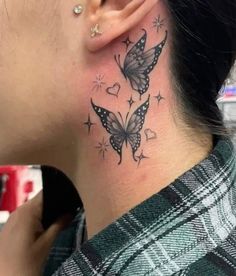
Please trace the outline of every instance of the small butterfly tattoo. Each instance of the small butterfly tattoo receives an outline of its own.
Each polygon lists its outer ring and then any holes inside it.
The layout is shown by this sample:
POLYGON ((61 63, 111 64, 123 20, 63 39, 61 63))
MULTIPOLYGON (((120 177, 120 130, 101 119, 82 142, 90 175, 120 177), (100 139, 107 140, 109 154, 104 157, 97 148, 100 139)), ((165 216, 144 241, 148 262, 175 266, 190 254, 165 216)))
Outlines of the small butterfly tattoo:
POLYGON ((143 94, 147 92, 150 84, 150 80, 149 75, 155 67, 166 43, 168 35, 168 33, 166 30, 165 38, 161 43, 145 52, 145 48, 147 39, 147 31, 143 28, 144 34, 140 39, 131 49, 127 54, 125 58, 123 68, 121 64, 120 55, 115 55, 114 58, 126 80, 129 79, 132 89, 136 91, 140 94, 140 99, 143 94))
POLYGON ((127 114, 125 123, 122 116, 120 112, 117 113, 121 119, 121 122, 118 118, 114 113, 104 108, 98 106, 94 104, 91 98, 91 103, 94 110, 100 119, 103 126, 110 135, 110 143, 112 147, 117 153, 119 155, 120 159, 118 164, 120 165, 122 162, 122 150, 124 143, 128 146, 128 143, 131 147, 134 161, 138 161, 135 155, 141 144, 141 136, 140 131, 142 130, 145 120, 145 118, 149 108, 150 94, 148 98, 129 118, 129 113, 127 114))

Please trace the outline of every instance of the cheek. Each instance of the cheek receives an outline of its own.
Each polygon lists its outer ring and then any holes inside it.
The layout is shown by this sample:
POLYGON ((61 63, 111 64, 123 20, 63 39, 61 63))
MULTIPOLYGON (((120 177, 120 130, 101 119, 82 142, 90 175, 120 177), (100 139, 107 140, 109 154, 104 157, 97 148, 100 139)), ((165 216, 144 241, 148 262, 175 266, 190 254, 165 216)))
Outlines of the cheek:
MULTIPOLYGON (((14 102, 18 99, 23 101, 31 97, 40 98, 39 92, 50 90, 52 85, 54 76, 53 67, 56 67, 57 55, 57 49, 62 47, 63 43, 60 33, 61 29, 61 22, 57 6, 54 2, 60 1, 42 0, 31 0, 17 1, 9 0, 0 2, 0 36, 1 40, 0 47, 0 92, 5 95, 0 95, 0 99, 8 104, 14 102)), ((45 98, 45 92, 40 96, 45 98)))
POLYGON ((0 16, 0 37, 1 41, 0 46, 0 99, 1 103, 0 116, 1 129, 8 129, 10 134, 13 128, 21 137, 25 133, 31 133, 35 136, 44 135, 38 130, 47 128, 51 129, 56 127, 59 129, 70 120, 75 117, 77 105, 76 100, 78 97, 72 84, 71 75, 70 71, 74 71, 72 64, 77 57, 74 53, 71 57, 67 47, 66 39, 63 36, 61 20, 57 6, 60 1, 42 0, 27 0, 19 1, 7 0, 8 19, 6 14, 0 16))
POLYGON ((44 0, 27 0, 19 1, 9 0, 5 0, 0 2, 0 27, 1 43, 6 44, 8 48, 16 49, 19 45, 24 44, 30 48, 35 47, 36 51, 40 47, 45 46, 45 44, 52 45, 56 43, 61 32, 62 26, 60 14, 60 1, 44 0))

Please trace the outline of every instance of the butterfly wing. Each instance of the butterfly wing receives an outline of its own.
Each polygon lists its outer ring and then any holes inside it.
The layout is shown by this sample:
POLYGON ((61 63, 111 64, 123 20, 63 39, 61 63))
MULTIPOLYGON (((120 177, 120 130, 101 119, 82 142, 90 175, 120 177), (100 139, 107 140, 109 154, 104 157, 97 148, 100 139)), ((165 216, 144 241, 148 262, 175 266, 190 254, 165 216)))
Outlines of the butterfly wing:
POLYGON ((145 48, 147 37, 147 32, 143 28, 144 34, 140 39, 131 49, 127 54, 127 55, 124 62, 124 68, 129 69, 130 67, 135 66, 137 58, 143 54, 145 48))
POLYGON ((144 52, 147 36, 146 30, 145 33, 139 41, 130 51, 127 55, 125 59, 123 71, 125 77, 129 79, 132 89, 136 91, 141 95, 142 95, 148 91, 150 80, 148 75, 155 67, 161 54, 165 44, 167 40, 167 30, 166 35, 163 41, 155 47, 145 52, 144 52))
POLYGON ((119 164, 121 163, 122 159, 122 150, 123 144, 125 140, 125 132, 124 127, 123 127, 114 113, 107 110, 94 104, 92 100, 91 99, 91 103, 94 110, 100 119, 103 126, 110 135, 111 133, 110 142, 110 143, 114 150, 119 154, 120 158, 119 164))
POLYGON ((131 145, 133 157, 136 162, 135 154, 141 144, 141 136, 139 132, 140 132, 143 127, 145 120, 145 118, 149 108, 150 96, 149 96, 146 102, 143 103, 132 115, 129 120, 126 131, 128 139, 127 137, 127 139, 130 145, 131 145))
POLYGON ((144 66, 143 64, 144 74, 149 74, 155 67, 158 61, 163 49, 165 45, 167 40, 168 33, 166 30, 166 34, 164 40, 159 44, 155 47, 149 50, 143 54, 143 58, 145 61, 144 66))
POLYGON ((131 146, 132 150, 133 159, 136 161, 137 161, 135 155, 136 152, 139 148, 141 144, 141 137, 140 133, 133 133, 135 134, 130 134, 128 137, 128 141, 131 146))
POLYGON ((132 89, 138 92, 139 92, 140 96, 141 96, 148 90, 149 86, 150 80, 148 75, 143 73, 137 73, 135 74, 131 74, 129 78, 129 79, 132 89))

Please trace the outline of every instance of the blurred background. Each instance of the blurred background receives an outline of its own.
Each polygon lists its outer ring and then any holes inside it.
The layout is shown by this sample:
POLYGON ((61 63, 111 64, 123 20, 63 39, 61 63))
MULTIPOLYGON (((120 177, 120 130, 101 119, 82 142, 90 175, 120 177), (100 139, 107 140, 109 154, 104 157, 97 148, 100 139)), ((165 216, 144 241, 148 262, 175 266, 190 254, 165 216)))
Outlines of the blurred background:
POLYGON ((0 229, 9 217, 10 213, 14 211, 18 207, 36 195, 42 188, 42 177, 41 170, 40 166, 4 166, 0 168, 0 229))
MULTIPOLYGON (((12 212, 19 206, 26 202, 37 194, 42 188, 42 175, 40 166, 5 166, 0 168, 0 230, 8 218, 10 213, 12 212)), ((231 74, 227 80, 224 87, 223 87, 219 97, 218 104, 221 110, 226 124, 229 130, 233 140, 236 146, 236 63, 231 74)))
POLYGON ((236 144, 236 63, 234 67, 232 70, 231 74, 227 80, 226 79, 225 87, 223 87, 222 92, 218 101, 218 105, 220 108, 222 112, 226 126, 227 126, 232 136, 232 138, 235 144, 236 144))

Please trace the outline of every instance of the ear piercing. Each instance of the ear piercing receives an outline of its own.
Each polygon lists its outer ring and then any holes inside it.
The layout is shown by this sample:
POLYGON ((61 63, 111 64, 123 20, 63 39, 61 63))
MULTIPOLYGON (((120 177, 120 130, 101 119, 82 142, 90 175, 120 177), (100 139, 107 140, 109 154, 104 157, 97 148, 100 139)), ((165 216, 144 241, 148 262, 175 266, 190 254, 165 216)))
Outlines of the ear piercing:
MULTIPOLYGON (((93 38, 97 36, 98 35, 102 35, 102 31, 101 33, 99 24, 96 24, 95 26, 91 28, 90 33, 91 37, 93 38)), ((76 5, 73 9, 74 14, 76 15, 80 15, 83 11, 84 10, 83 6, 79 4, 80 5, 76 5)))
POLYGON ((76 15, 80 15, 83 11, 83 6, 81 5, 76 5, 73 10, 74 14, 76 15))
POLYGON ((103 33, 99 30, 100 28, 99 24, 96 24, 95 26, 91 28, 91 37, 93 38, 97 36, 97 35, 101 35, 103 33))

